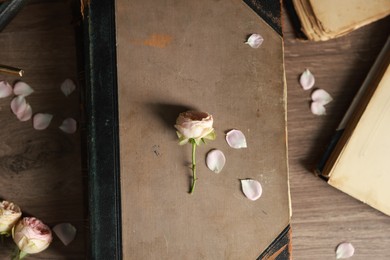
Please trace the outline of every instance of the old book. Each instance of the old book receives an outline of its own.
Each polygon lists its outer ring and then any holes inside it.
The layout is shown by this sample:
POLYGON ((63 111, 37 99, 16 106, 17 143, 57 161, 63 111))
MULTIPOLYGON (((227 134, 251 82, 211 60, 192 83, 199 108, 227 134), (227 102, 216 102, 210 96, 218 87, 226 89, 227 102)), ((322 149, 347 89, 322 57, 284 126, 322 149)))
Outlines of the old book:
POLYGON ((332 145, 330 146, 329 157, 327 153, 317 169, 319 174, 327 179, 329 184, 346 193, 364 202, 390 216, 390 191, 387 186, 390 181, 390 168, 388 164, 388 156, 390 152, 390 112, 390 38, 389 38, 359 91, 352 103, 341 123, 332 145))
POLYGON ((324 41, 344 35, 356 29, 385 17, 390 14, 390 1, 386 0, 367 1, 361 0, 346 0, 342 1, 332 0, 325 1, 319 0, 288 0, 286 3, 291 14, 296 17, 296 29, 302 31, 305 37, 310 40, 319 41, 324 41))
POLYGON ((283 39, 280 33, 280 3, 275 5, 278 9, 269 9, 264 1, 223 1, 165 1, 117 0, 114 13, 112 4, 92 2, 86 12, 88 33, 87 112, 89 145, 90 207, 93 257, 110 259, 289 259, 291 254, 290 207, 286 139, 286 91, 283 61, 283 39), (213 115, 218 139, 197 148, 199 178, 194 195, 187 194, 191 180, 188 163, 191 159, 190 145, 180 146, 173 125, 178 114, 190 108, 206 111, 213 115), (217 148, 224 151, 228 163, 219 175, 208 170, 204 161, 207 151, 217 148), (240 188, 240 179, 254 178, 263 184, 263 195, 258 201, 249 201, 240 188), (233 128, 241 129, 245 134, 248 142, 248 149, 234 150, 226 144, 224 132, 233 128), (265 39, 261 47, 255 50, 245 43, 248 34, 259 33, 265 39), (269 24, 257 14, 268 15, 269 24))

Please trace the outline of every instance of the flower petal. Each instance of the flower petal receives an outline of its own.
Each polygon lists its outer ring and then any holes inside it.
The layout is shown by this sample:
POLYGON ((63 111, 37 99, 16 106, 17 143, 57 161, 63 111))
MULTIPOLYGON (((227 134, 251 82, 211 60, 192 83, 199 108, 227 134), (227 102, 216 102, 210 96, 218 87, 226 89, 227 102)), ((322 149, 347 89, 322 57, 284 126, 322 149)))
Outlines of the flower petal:
POLYGON ((262 44, 264 40, 262 36, 258 34, 252 34, 252 36, 251 34, 245 43, 249 45, 250 47, 255 48, 259 48, 262 44))
POLYGON ((260 198, 262 194, 262 187, 260 183, 258 181, 250 179, 244 179, 246 180, 241 180, 242 190, 246 197, 251 200, 254 201, 260 198))
POLYGON ((319 103, 323 105, 325 105, 331 102, 333 99, 330 95, 329 93, 322 89, 316 89, 311 95, 312 100, 319 103))
POLYGON ((17 96, 13 98, 10 104, 12 112, 16 115, 20 114, 21 113, 26 110, 27 105, 26 98, 25 100, 24 96, 17 96))
POLYGON ((76 89, 76 86, 74 82, 70 79, 65 79, 63 83, 62 82, 60 89, 61 87, 61 91, 65 94, 63 95, 68 96, 76 89))
POLYGON ((66 246, 73 241, 76 235, 76 229, 72 224, 68 223, 61 223, 59 224, 58 224, 52 228, 54 232, 63 243, 66 246))
POLYGON ((14 84, 14 88, 13 91, 15 95, 19 96, 23 96, 25 97, 29 95, 35 91, 26 83, 22 81, 19 81, 14 84))
POLYGON ((32 115, 32 109, 30 105, 30 104, 27 103, 24 111, 19 112, 21 113, 16 114, 17 118, 21 121, 27 121, 31 119, 32 115))
POLYGON ((311 104, 311 112, 315 115, 320 115, 318 116, 325 115, 326 115, 326 110, 324 106, 319 102, 315 101, 314 100, 311 104))
POLYGON ((301 74, 300 79, 300 81, 299 79, 300 84, 304 90, 306 90, 310 89, 314 86, 315 82, 315 79, 313 74, 307 69, 301 74))
POLYGON ((7 97, 11 95, 13 91, 12 87, 8 82, 3 80, 4 81, 0 81, 0 98, 2 98, 7 97))
POLYGON ((34 115, 33 120, 33 125, 34 129, 38 130, 42 130, 47 128, 49 125, 53 117, 53 115, 45 113, 38 113, 34 115))
POLYGON ((226 162, 226 159, 222 151, 216 149, 211 151, 207 154, 206 161, 207 167, 212 171, 216 173, 220 173, 224 166, 226 162))
POLYGON ((343 259, 352 257, 354 254, 355 249, 354 248, 352 244, 348 242, 344 242, 340 244, 339 244, 336 249, 336 259, 343 259))
POLYGON ((226 140, 230 147, 237 149, 244 148, 248 147, 247 146, 245 135, 239 130, 237 130, 233 129, 226 134, 226 140))
POLYGON ((59 128, 64 132, 70 134, 75 133, 77 129, 77 121, 72 118, 68 118, 64 120, 59 128))

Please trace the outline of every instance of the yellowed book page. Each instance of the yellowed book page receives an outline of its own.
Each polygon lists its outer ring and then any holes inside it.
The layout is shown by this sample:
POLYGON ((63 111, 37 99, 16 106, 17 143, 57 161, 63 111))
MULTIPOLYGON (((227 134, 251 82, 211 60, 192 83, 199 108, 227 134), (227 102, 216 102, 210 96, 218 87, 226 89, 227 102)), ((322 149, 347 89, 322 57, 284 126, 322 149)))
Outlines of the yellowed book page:
POLYGON ((389 186, 390 182, 390 67, 388 67, 385 74, 352 135, 343 150, 331 173, 328 183, 333 186, 354 197, 389 215, 390 215, 390 190, 389 186))
POLYGON ((324 32, 331 35, 339 35, 344 34, 365 25, 384 17, 390 14, 390 0, 376 0, 372 1, 362 0, 319 0, 309 0, 311 4, 313 11, 319 22, 324 32))

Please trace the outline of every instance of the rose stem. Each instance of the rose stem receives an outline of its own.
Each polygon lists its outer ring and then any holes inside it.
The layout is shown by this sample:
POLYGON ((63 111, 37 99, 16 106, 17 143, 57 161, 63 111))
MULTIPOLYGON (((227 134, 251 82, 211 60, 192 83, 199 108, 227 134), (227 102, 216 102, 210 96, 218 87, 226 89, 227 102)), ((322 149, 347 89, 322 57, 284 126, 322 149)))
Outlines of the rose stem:
POLYGON ((193 176, 192 183, 191 187, 190 194, 192 194, 194 190, 197 178, 196 175, 196 156, 195 158, 196 146, 197 146, 195 140, 192 139, 191 141, 192 147, 192 170, 193 176))

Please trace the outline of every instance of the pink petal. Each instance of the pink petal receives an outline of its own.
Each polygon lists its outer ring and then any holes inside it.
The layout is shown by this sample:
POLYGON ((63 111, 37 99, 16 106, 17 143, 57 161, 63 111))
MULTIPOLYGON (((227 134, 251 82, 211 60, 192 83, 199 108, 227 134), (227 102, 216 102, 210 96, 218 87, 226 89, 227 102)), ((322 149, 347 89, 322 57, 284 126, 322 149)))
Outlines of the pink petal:
POLYGON ((20 114, 21 113, 26 110, 27 105, 26 98, 25 100, 24 96, 17 96, 13 98, 10 105, 11 107, 12 112, 16 115, 20 114))
POLYGON ((333 99, 330 95, 329 93, 322 89, 316 89, 311 95, 312 100, 319 103, 323 105, 325 105, 331 102, 333 99))
POLYGON ((245 135, 239 130, 232 130, 228 132, 226 136, 226 140, 230 147, 237 149, 244 148, 248 147, 247 146, 245 135))
POLYGON ((215 172, 216 173, 220 173, 223 168, 225 164, 226 160, 226 159, 222 151, 218 150, 212 150, 207 154, 206 161, 207 166, 210 170, 215 172))
POLYGON ((342 242, 344 243, 339 244, 336 249, 336 259, 343 259, 352 257, 354 254, 355 249, 354 248, 352 244, 347 242, 342 242))
POLYGON ((75 133, 77 129, 77 121, 72 118, 68 118, 66 119, 65 119, 59 128, 64 132, 70 134, 75 133))
POLYGON ((22 81, 18 81, 18 82, 14 84, 14 88, 13 91, 15 95, 23 96, 25 97, 29 95, 34 92, 34 91, 29 85, 22 81))
POLYGON ((304 90, 306 90, 310 89, 314 86, 315 82, 315 79, 312 73, 307 69, 301 74, 300 79, 300 81, 299 79, 300 84, 304 90))
POLYGON ((30 104, 27 103, 26 106, 25 110, 17 114, 16 113, 17 118, 21 121, 27 121, 31 119, 32 115, 32 109, 30 105, 30 104))
POLYGON ((262 36, 258 34, 254 34, 250 35, 250 36, 245 43, 252 47, 253 48, 259 48, 262 44, 264 40, 262 36))
POLYGON ((325 115, 326 115, 326 110, 323 104, 322 104, 319 102, 315 101, 311 103, 311 110, 314 115, 320 115, 318 116, 325 115))
POLYGON ((11 95, 13 91, 12 86, 6 81, 0 81, 0 98, 2 98, 7 97, 11 95))
POLYGON ((68 223, 60 223, 53 227, 53 230, 54 232, 63 243, 66 246, 73 241, 76 235, 76 229, 72 224, 68 223))
POLYGON ((61 88, 60 86, 62 92, 63 92, 65 96, 69 96, 76 88, 76 86, 74 82, 70 79, 65 79, 65 81, 61 84, 61 88))
POLYGON ((34 115, 33 120, 33 125, 34 129, 38 130, 42 130, 47 128, 49 125, 53 117, 53 115, 45 113, 38 113, 34 115))
POLYGON ((260 198, 262 194, 262 187, 260 183, 258 181, 250 179, 244 179, 246 180, 241 180, 241 183, 243 192, 247 198, 253 201, 254 201, 260 198))

